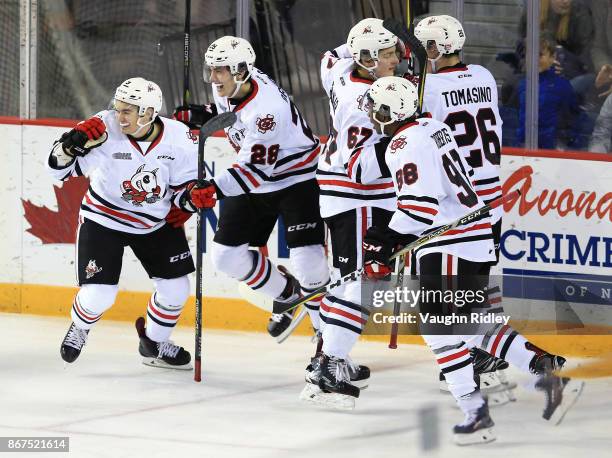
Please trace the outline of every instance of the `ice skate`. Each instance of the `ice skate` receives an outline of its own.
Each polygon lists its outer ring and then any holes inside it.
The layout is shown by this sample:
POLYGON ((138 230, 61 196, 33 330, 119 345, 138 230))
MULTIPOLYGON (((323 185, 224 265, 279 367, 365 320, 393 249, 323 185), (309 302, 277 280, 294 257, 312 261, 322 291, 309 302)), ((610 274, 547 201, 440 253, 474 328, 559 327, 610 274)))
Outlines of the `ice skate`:
POLYGON ((537 374, 539 378, 535 386, 537 390, 544 392, 545 396, 545 405, 542 417, 555 425, 560 424, 571 407, 575 404, 582 393, 585 384, 583 381, 573 380, 567 377, 560 377, 554 374, 554 372, 561 370, 566 361, 562 356, 554 355, 542 351, 538 351, 530 363, 530 369, 532 373, 537 374))
POLYGON ((84 330, 80 329, 72 322, 66 335, 63 340, 60 351, 61 356, 64 361, 68 363, 73 363, 79 356, 83 347, 86 343, 89 330, 84 330))
POLYGON ((323 354, 320 361, 320 367, 321 375, 319 381, 319 386, 323 391, 337 393, 354 397, 355 398, 359 397, 360 392, 359 388, 351 384, 349 370, 347 361, 336 357, 323 354))
POLYGON ((181 370, 191 370, 192 367, 190 363, 191 359, 190 353, 182 347, 175 345, 172 341, 160 342, 155 342, 146 336, 145 321, 144 317, 139 317, 136 321, 135 325, 140 339, 139 348, 140 355, 143 356, 143 364, 154 367, 167 368, 181 370))
POLYGON ((269 334, 273 337, 279 337, 291 325, 296 309, 286 311, 287 304, 301 296, 301 289, 297 280, 290 274, 286 268, 282 266, 278 266, 278 270, 288 279, 288 283, 280 298, 276 298, 273 302, 273 312, 269 320, 267 328, 269 334))
MULTIPOLYGON (((507 362, 499 358, 493 356, 481 349, 473 347, 470 351, 474 368, 474 378, 482 393, 488 396, 488 400, 489 406, 494 407, 503 405, 516 400, 513 391, 518 385, 514 382, 509 382, 505 374, 505 370, 510 366, 507 362)), ((449 392, 449 388, 442 372, 439 373, 440 386, 440 390, 444 392, 449 392)))
POLYGON ((485 398, 484 403, 476 408, 470 409, 466 412, 466 416, 464 422, 453 427, 454 441, 457 445, 468 445, 491 442, 497 439, 493 430, 494 423, 489 414, 488 404, 485 398))
POLYGON ((343 410, 350 410, 354 409, 355 403, 355 398, 359 396, 360 389, 350 383, 348 363, 344 360, 333 357, 329 357, 322 353, 313 358, 307 368, 306 377, 306 385, 300 394, 300 400, 325 407, 343 410))
POLYGON ((350 357, 347 357, 346 360, 348 366, 348 370, 351 384, 358 387, 361 390, 366 389, 369 385, 370 371, 369 367, 355 363, 350 357))

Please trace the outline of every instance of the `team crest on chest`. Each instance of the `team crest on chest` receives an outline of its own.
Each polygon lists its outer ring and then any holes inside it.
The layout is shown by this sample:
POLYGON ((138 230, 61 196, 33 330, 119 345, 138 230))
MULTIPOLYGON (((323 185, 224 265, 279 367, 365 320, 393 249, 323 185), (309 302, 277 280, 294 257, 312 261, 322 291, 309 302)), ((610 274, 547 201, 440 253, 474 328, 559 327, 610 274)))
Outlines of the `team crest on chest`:
POLYGON ((263 134, 264 133, 274 130, 276 123, 274 120, 274 116, 271 114, 267 114, 266 116, 261 118, 257 118, 256 123, 259 132, 263 134))
POLYGON ((405 147, 407 143, 406 141, 406 137, 404 136, 400 136, 392 141, 389 147, 390 149, 391 154, 395 154, 399 148, 400 149, 401 149, 405 147))
POLYGON ((156 174, 159 169, 157 168, 151 171, 144 170, 145 165, 143 163, 136 171, 132 177, 128 180, 123 181, 122 186, 122 199, 133 204, 135 206, 141 206, 145 203, 151 204, 160 200, 161 189, 157 182, 157 178, 156 174))

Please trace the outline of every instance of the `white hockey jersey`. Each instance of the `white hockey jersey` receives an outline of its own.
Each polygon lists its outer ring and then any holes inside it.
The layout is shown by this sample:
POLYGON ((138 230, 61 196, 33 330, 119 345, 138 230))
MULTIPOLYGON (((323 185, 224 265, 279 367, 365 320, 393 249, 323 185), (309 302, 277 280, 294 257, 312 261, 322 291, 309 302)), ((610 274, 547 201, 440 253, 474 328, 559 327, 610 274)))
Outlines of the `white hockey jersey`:
MULTIPOLYGON (((490 72, 482 66, 460 64, 444 68, 436 73, 427 75, 424 96, 424 109, 432 114, 433 118, 443 122, 451 127, 460 152, 474 171, 473 182, 476 192, 487 203, 501 196, 501 185, 499 175, 502 138, 502 121, 498 108, 498 96, 496 83, 490 72)), ((500 208, 492 213, 494 221, 498 220, 502 213, 500 208)))
POLYGON ((320 150, 319 142, 286 92, 264 73, 255 68, 250 79, 253 88, 251 94, 237 105, 233 105, 231 100, 226 97, 220 97, 213 91, 215 102, 219 113, 233 111, 237 116, 236 123, 225 130, 227 137, 238 154, 231 168, 224 170, 214 178, 214 182, 225 196, 234 196, 246 193, 266 193, 280 190, 315 177, 316 165, 320 150))
MULTIPOLYGON (((423 235, 438 227, 452 222, 483 205, 483 201, 477 195, 470 181, 470 169, 465 160, 457 151, 457 146, 449 127, 439 121, 428 118, 420 118, 403 126, 394 135, 387 149, 386 160, 394 179, 395 190, 397 194, 396 209, 389 225, 391 229, 403 234, 423 235)), ((495 261, 491 223, 489 215, 464 226, 450 231, 426 244, 417 250, 417 257, 433 252, 447 253, 475 262, 495 261)))
POLYGON ((353 72, 353 61, 347 46, 343 45, 324 54, 321 63, 321 72, 322 84, 329 98, 331 130, 319 160, 317 179, 320 189, 321 217, 328 217, 363 206, 372 206, 392 211, 395 207, 395 194, 393 190, 393 183, 384 160, 384 144, 379 143, 382 136, 376 133, 369 119, 363 100, 373 81, 361 78, 353 72))
POLYGON ((74 176, 87 176, 91 183, 81 203, 80 216, 114 230, 136 234, 149 233, 163 226, 173 198, 178 196, 189 182, 197 179, 197 139, 183 123, 160 117, 163 129, 153 143, 137 142, 121 132, 114 111, 108 110, 97 114, 107 127, 108 139, 100 146, 91 150, 86 156, 78 157, 65 168, 52 168, 47 160, 47 167, 53 177, 63 181, 74 176))

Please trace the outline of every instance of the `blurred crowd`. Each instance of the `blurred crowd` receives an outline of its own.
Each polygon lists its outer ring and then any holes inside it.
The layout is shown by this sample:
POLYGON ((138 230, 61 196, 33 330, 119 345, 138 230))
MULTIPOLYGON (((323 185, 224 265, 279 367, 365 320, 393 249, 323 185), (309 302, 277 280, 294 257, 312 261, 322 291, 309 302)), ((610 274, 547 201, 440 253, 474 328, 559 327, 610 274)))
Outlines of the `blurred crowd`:
MULTIPOLYGON (((142 2, 76 0, 39 3, 38 58, 38 117, 82 118, 104 105, 117 82, 138 74, 159 82, 174 107, 182 90, 182 32, 184 17, 182 0, 149 0, 142 2)), ((610 153, 612 127, 612 0, 540 0, 539 93, 539 148, 610 153)), ((288 89, 313 126, 323 133, 325 129, 327 104, 318 79, 318 57, 323 50, 338 45, 352 23, 361 17, 375 15, 404 15, 398 9, 402 2, 339 0, 255 0, 251 2, 250 38, 258 56, 258 65, 288 89), (333 18, 334 27, 329 27, 329 18, 333 18)), ((526 103, 525 59, 526 15, 524 11, 518 25, 511 23, 510 37, 517 33, 515 51, 496 54, 503 77, 491 69, 502 85, 500 92, 500 109, 504 122, 504 146, 524 146, 526 103)), ((235 1, 203 0, 192 3, 192 93, 203 92, 200 77, 199 56, 216 34, 234 33, 235 1)), ((17 115, 19 103, 19 57, 18 40, 14 39, 0 49, 4 65, 0 70, 0 115, 17 115)), ((0 22, 14 28, 0 28, 0 36, 18 37, 19 10, 17 0, 0 1, 0 22)), ((413 1, 416 16, 429 13, 435 2, 413 1)), ((495 20, 483 36, 496 37, 495 20)), ((516 0, 516 9, 531 0, 516 0)), ((475 40, 468 35, 468 49, 475 40)), ((479 33, 481 24, 472 24, 479 33)))
MULTIPOLYGON (((539 118, 538 147, 546 149, 576 150, 606 153, 611 151, 612 121, 612 0, 540 0, 539 94, 539 118)), ((503 143, 513 146, 524 146, 526 107, 525 54, 526 18, 524 13, 519 28, 519 37, 515 53, 498 55, 498 59, 513 67, 515 77, 506 81, 501 91, 504 121, 515 127, 516 132, 511 132, 503 143)))

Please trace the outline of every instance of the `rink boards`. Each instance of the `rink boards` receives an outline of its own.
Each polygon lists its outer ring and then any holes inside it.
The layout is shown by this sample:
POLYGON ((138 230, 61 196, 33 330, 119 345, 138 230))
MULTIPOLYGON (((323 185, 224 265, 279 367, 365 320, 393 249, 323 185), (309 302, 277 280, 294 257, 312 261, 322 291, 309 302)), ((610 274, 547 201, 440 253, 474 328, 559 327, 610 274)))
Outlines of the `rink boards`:
MULTIPOLYGON (((504 279, 504 304, 517 319, 545 320, 558 315, 560 308, 567 311, 566 315, 586 326, 605 326, 611 324, 612 210, 612 161, 611 155, 534 151, 507 149, 502 157, 503 190, 521 189, 522 197, 506 205, 501 248, 502 256, 498 268, 504 279)), ((2 142, 2 167, 0 171, 4 209, 0 215, 0 311, 52 315, 68 315, 75 292, 74 251, 74 232, 79 204, 86 187, 85 180, 63 183, 55 182, 45 171, 44 164, 53 141, 74 122, 57 120, 26 122, 13 118, 0 118, 0 138, 2 142)), ((263 331, 268 314, 240 300, 235 282, 213 271, 209 258, 204 254, 205 327, 263 331)), ((105 315, 107 319, 131 320, 143 313, 153 285, 129 249, 125 251, 118 303, 105 315)), ((212 176, 230 165, 235 153, 223 137, 209 139, 206 150, 207 172, 212 176)), ((282 235, 275 231, 268 246, 270 257, 286 263, 288 254, 282 235)), ((212 239, 219 208, 207 215, 204 234, 208 247, 212 239)), ((191 218, 185 226, 193 253, 195 245, 195 218, 191 218)), ((181 317, 181 325, 193 324, 193 299, 181 317)), ((304 324, 300 332, 310 332, 304 324)))

